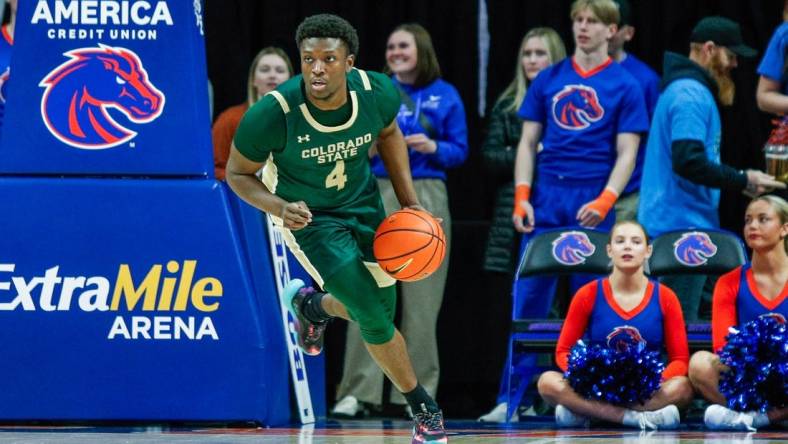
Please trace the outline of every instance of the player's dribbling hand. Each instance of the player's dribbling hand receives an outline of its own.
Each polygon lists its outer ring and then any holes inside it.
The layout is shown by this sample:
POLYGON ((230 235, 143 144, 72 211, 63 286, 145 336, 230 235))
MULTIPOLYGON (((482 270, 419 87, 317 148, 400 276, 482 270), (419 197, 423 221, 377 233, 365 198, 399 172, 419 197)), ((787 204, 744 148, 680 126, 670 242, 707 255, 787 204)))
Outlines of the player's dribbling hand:
POLYGON ((431 213, 431 212, 426 209, 420 204, 413 204, 411 205, 403 206, 402 209, 410 209, 418 211, 422 211, 427 213, 434 217, 435 219, 438 223, 442 223, 444 219, 436 217, 431 213))
POLYGON ((284 227, 293 231, 299 230, 303 228, 312 221, 312 215, 304 201, 298 201, 296 202, 291 202, 284 205, 280 216, 283 222, 284 227))
POLYGON ((524 233, 529 233, 533 231, 535 227, 535 221, 533 208, 528 200, 520 200, 519 202, 515 202, 515 210, 513 213, 512 218, 515 229, 519 232, 524 233))

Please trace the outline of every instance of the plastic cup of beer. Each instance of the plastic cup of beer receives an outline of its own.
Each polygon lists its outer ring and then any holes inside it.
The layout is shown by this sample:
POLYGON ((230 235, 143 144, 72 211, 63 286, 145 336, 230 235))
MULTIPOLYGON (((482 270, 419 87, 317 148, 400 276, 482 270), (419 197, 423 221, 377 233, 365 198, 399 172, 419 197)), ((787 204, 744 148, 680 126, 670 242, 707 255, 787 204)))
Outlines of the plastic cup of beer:
POLYGON ((774 176, 777 180, 788 183, 788 145, 776 145, 768 144, 764 147, 766 164, 766 170, 767 174, 774 176))

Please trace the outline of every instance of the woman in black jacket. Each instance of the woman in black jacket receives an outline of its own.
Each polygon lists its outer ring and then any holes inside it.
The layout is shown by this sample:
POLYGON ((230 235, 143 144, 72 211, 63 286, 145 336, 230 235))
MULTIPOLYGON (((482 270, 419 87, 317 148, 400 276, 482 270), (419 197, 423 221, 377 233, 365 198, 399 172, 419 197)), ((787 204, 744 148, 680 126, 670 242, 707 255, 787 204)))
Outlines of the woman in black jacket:
MULTIPOLYGON (((513 175, 515 158, 522 128, 522 121, 516 114, 523 101, 528 87, 540 71, 566 57, 566 50, 560 37, 553 29, 545 27, 531 29, 523 38, 518 55, 514 78, 495 103, 490 116, 487 135, 482 147, 485 171, 497 184, 495 205, 485 250, 483 268, 488 274, 488 278, 501 282, 493 287, 511 289, 519 244, 519 239, 512 223, 512 210, 514 203, 514 192, 513 175)), ((480 421, 497 422, 504 422, 506 411, 506 386, 508 365, 506 364, 496 407, 489 413, 479 418, 480 421)))

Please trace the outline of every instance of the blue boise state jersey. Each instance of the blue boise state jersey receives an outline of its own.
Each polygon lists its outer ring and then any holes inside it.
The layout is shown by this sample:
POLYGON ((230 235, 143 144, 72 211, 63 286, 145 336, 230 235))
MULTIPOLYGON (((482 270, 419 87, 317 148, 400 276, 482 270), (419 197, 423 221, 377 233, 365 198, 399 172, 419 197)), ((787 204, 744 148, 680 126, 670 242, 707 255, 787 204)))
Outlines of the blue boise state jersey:
POLYGON ((542 124, 542 144, 544 149, 537 154, 537 171, 559 176, 569 176, 576 179, 605 179, 609 176, 616 157, 616 138, 619 133, 641 133, 648 130, 648 116, 642 90, 637 83, 625 69, 610 59, 595 69, 584 73, 572 58, 567 58, 541 72, 533 82, 518 113, 522 119, 542 124))
POLYGON ((788 44, 788 23, 782 23, 775 31, 771 38, 757 71, 760 75, 781 83, 781 90, 783 94, 788 94, 788 84, 785 80, 786 75, 785 70, 785 55, 788 44))
POLYGON ((660 303, 659 285, 653 281, 649 287, 654 289, 646 295, 641 305, 630 311, 628 316, 623 316, 621 309, 617 306, 610 290, 610 283, 606 278, 597 280, 597 292, 593 310, 590 317, 588 327, 589 338, 591 342, 606 345, 613 349, 620 350, 640 342, 645 342, 648 349, 661 351, 664 337, 663 326, 663 315, 660 303), (609 291, 604 291, 606 286, 609 291))
POLYGON ((752 275, 749 271, 751 266, 748 264, 741 267, 739 289, 736 299, 736 304, 737 324, 740 326, 757 318, 764 315, 769 315, 776 316, 784 323, 788 317, 788 298, 778 299, 773 301, 769 301, 759 294, 755 294, 752 289, 757 287, 754 281, 751 281, 752 275))

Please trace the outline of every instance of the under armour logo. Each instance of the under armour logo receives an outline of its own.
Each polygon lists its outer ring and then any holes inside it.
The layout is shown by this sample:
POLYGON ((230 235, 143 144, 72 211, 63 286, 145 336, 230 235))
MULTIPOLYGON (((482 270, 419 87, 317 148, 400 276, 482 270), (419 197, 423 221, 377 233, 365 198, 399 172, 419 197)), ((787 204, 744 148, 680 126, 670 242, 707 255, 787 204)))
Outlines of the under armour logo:
POLYGON ((298 142, 298 143, 302 143, 309 142, 310 140, 310 136, 308 133, 307 135, 301 136, 297 136, 298 142))

